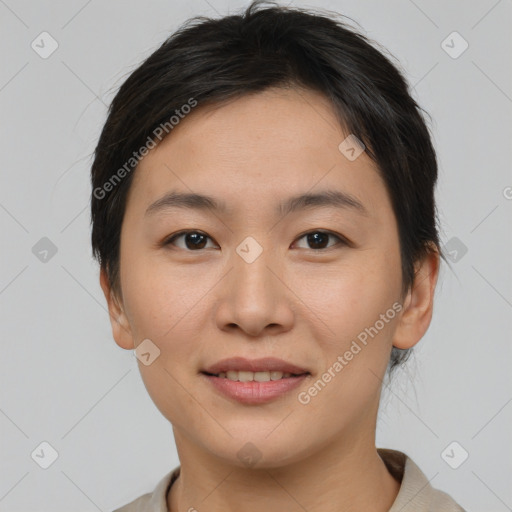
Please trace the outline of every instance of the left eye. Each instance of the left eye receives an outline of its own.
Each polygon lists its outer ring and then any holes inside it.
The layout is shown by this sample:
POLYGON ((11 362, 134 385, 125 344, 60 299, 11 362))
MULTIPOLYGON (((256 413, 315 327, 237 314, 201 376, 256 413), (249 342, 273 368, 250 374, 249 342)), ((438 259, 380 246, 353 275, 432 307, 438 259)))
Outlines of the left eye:
POLYGON ((346 243, 341 237, 330 232, 322 231, 312 231, 301 236, 298 240, 306 239, 308 244, 312 245, 312 247, 306 247, 306 249, 323 249, 328 248, 333 246, 325 247, 329 237, 337 239, 339 243, 344 244, 346 243))
MULTIPOLYGON (((197 250, 206 249, 207 239, 212 239, 207 235, 198 231, 185 231, 174 235, 167 239, 164 243, 164 245, 174 245, 182 249, 197 250), (185 246, 177 244, 175 241, 184 238, 185 246)), ((307 244, 312 246, 304 248, 309 249, 320 250, 331 247, 337 244, 325 245, 328 244, 329 237, 336 239, 341 244, 346 245, 346 241, 339 236, 331 232, 323 231, 312 231, 303 235, 296 240, 306 239, 307 244)))

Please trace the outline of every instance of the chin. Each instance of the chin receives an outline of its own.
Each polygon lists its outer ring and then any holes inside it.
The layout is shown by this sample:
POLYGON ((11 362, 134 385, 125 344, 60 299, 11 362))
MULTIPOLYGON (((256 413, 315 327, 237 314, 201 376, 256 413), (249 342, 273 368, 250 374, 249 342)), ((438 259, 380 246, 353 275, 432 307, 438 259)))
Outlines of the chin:
POLYGON ((208 446, 212 455, 221 459, 227 464, 242 468, 257 469, 266 469, 286 466, 297 462, 307 456, 308 448, 299 446, 297 442, 298 437, 288 432, 284 432, 280 435, 274 432, 267 438, 265 433, 248 431, 242 436, 233 436, 228 443, 220 443, 220 439, 204 441, 200 444, 208 446))

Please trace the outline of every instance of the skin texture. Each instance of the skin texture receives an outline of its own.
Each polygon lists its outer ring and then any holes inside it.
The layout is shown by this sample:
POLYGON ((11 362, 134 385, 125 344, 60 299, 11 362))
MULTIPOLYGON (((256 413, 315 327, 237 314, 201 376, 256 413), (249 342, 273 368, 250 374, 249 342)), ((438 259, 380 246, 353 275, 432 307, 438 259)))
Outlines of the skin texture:
POLYGON ((381 387, 392 347, 411 348, 422 338, 430 323, 439 264, 436 251, 417 264, 417 279, 406 297, 401 297, 401 267, 397 225, 386 188, 373 162, 365 153, 351 162, 337 148, 348 134, 342 131, 327 100, 315 91, 292 89, 271 89, 212 108, 200 105, 180 123, 164 141, 139 163, 131 188, 122 227, 120 259, 121 297, 112 295, 103 269, 100 282, 109 306, 114 339, 119 346, 130 351, 148 337, 160 350, 160 356, 149 366, 138 363, 145 386, 159 410, 172 424, 182 471, 168 495, 169 510, 280 511, 389 511, 401 485, 392 478, 375 448, 375 432, 381 387), (208 366, 232 355, 250 358, 275 356, 307 369, 311 374, 299 388, 265 405, 244 405, 220 395, 199 372, 208 366), (306 406, 298 401, 298 393, 309 388, 348 349, 359 333, 377 321, 396 301, 403 307, 306 406), (312 207, 283 216, 275 213, 275 204, 291 196, 328 189, 351 193, 366 207, 366 216, 351 208, 312 207), (149 205, 171 190, 207 194, 226 202, 228 213, 172 208, 144 215, 149 205), (264 250, 254 262, 248 264, 235 250, 247 236, 253 237, 264 250), (183 236, 167 246, 162 242, 185 228, 208 235, 199 250, 183 236), (255 445, 261 458, 253 468, 246 465, 236 454, 249 441, 255 445), (320 230, 334 232, 318 249, 303 235, 320 230), (336 234, 349 240, 349 245, 337 240, 336 234))

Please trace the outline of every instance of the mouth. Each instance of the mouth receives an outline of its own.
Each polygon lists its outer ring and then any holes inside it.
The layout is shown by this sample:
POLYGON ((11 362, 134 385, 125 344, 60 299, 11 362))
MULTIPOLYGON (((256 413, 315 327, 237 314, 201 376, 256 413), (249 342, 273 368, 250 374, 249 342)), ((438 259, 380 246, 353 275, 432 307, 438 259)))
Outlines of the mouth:
POLYGON ((218 374, 206 372, 200 372, 209 376, 239 382, 264 382, 275 381, 283 379, 298 377, 311 374, 308 372, 300 373, 296 373, 277 371, 260 371, 256 372, 236 370, 232 370, 228 371, 220 372, 218 374))
POLYGON ((288 393, 302 383, 311 373, 305 369, 280 359, 268 358, 253 360, 237 357, 220 361, 200 372, 215 390, 224 396, 239 403, 256 405, 269 402, 288 393))
POLYGON ((250 360, 242 357, 234 357, 222 360, 202 370, 201 373, 221 378, 225 378, 241 382, 248 382, 252 381, 265 382, 300 376, 311 373, 306 369, 281 359, 270 357, 250 360))

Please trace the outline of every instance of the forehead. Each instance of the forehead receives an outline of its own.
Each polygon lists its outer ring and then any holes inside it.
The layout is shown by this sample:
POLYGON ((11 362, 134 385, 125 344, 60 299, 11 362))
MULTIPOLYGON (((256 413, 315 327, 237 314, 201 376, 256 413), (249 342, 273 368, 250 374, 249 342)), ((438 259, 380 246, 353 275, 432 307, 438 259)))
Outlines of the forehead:
POLYGON ((130 193, 136 190, 139 201, 148 204, 162 195, 164 191, 178 188, 183 191, 213 195, 224 198, 227 205, 239 202, 261 208, 265 197, 274 202, 285 196, 295 195, 317 189, 340 189, 367 203, 370 211, 374 204, 387 199, 385 187, 375 164, 364 152, 352 162, 338 148, 349 134, 341 127, 330 102, 322 95, 314 91, 298 89, 270 89, 216 105, 198 106, 179 123, 166 138, 141 161, 135 174, 130 193))

